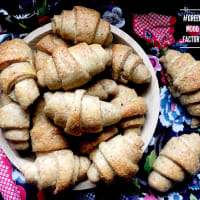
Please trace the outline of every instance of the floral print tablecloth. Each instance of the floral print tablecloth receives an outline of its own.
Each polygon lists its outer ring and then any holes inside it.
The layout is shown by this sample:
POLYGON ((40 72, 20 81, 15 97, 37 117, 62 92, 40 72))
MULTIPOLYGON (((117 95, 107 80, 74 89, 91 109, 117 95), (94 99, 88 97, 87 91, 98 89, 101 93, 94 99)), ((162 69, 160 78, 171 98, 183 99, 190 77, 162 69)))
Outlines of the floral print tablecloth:
POLYGON ((160 93, 160 112, 156 131, 149 144, 140 163, 140 169, 137 175, 129 183, 121 185, 115 185, 107 186, 103 184, 94 189, 83 191, 70 192, 56 196, 51 195, 38 190, 35 186, 26 184, 23 175, 9 161, 2 149, 0 149, 0 188, 1 196, 6 200, 11 199, 22 200, 29 199, 33 200, 52 199, 60 199, 93 200, 104 199, 131 200, 135 199, 144 200, 181 200, 183 199, 196 200, 200 199, 200 172, 194 177, 190 177, 181 184, 177 185, 166 194, 159 193, 149 188, 147 182, 147 178, 152 169, 152 165, 160 151, 167 141, 173 136, 177 136, 185 133, 196 132, 200 132, 200 129, 191 129, 191 118, 177 101, 173 99, 167 88, 162 66, 159 62, 159 57, 169 48, 177 49, 183 52, 188 51, 198 59, 198 52, 187 48, 188 44, 181 39, 181 35, 185 25, 181 20, 181 16, 188 10, 182 11, 176 9, 172 16, 170 11, 162 13, 154 13, 153 10, 140 13, 135 9, 127 8, 124 1, 112 1, 106 0, 100 1, 96 0, 74 1, 50 0, 21 0, 12 2, 13 7, 9 6, 9 1, 0 3, 0 43, 6 40, 18 37, 23 38, 32 30, 50 21, 53 14, 59 14, 62 9, 71 9, 73 5, 82 5, 93 8, 101 12, 103 18, 119 28, 125 31, 135 39, 144 49, 147 53, 152 64, 159 81, 160 93))

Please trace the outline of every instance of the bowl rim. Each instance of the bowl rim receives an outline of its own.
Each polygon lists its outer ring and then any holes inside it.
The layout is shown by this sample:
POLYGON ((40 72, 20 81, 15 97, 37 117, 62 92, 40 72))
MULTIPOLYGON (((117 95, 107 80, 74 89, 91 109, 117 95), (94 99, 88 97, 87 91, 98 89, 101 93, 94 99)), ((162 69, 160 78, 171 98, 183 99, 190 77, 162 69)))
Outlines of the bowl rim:
MULTIPOLYGON (((145 144, 143 147, 143 152, 149 144, 151 139, 155 132, 157 125, 159 115, 160 105, 160 97, 158 80, 152 65, 147 55, 140 45, 130 36, 126 33, 120 29, 112 25, 111 26, 111 32, 115 35, 120 36, 126 42, 128 41, 129 46, 133 48, 139 56, 141 56, 145 65, 147 66, 151 73, 152 77, 151 86, 152 91, 153 89, 154 96, 153 96, 155 103, 156 107, 154 109, 154 117, 151 123, 151 129, 150 134, 143 136, 142 134, 142 139, 145 140, 145 144)), ((14 166, 20 170, 24 162, 27 162, 27 159, 21 158, 16 155, 4 137, 2 131, 2 129, 0 129, 0 146, 3 150, 7 156, 9 160, 13 163, 14 166)), ((51 32, 52 32, 51 23, 42 26, 34 30, 27 35, 24 39, 25 42, 29 44, 34 40, 39 36, 45 35, 51 32)), ((81 182, 74 187, 73 190, 83 190, 90 189, 96 187, 96 185, 91 183, 88 179, 85 181, 81 182), (85 186, 86 183, 88 186, 86 189, 85 186)))

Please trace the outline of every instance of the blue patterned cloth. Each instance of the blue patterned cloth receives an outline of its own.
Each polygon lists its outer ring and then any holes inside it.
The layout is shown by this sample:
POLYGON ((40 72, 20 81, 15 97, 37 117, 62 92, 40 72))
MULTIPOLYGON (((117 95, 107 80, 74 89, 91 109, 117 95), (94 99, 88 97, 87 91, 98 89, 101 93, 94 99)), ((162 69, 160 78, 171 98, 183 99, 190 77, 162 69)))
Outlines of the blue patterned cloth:
MULTIPOLYGON (((63 195, 68 199, 83 200, 97 200, 101 199, 124 200, 181 200, 187 199, 192 200, 196 200, 200 199, 200 172, 195 177, 191 177, 175 187, 165 194, 161 194, 148 187, 147 178, 152 169, 152 164, 167 141, 173 136, 178 136, 184 133, 199 132, 199 130, 190 128, 191 122, 191 118, 177 101, 173 99, 167 88, 162 66, 159 62, 158 57, 160 54, 159 50, 153 47, 148 45, 133 35, 133 31, 130 27, 129 24, 132 19, 132 13, 127 14, 124 10, 124 7, 119 5, 119 1, 107 1, 89 0, 87 1, 83 1, 85 6, 91 7, 101 12, 103 18, 119 28, 122 28, 137 40, 141 44, 145 51, 150 53, 149 58, 153 66, 159 81, 160 93, 160 98, 161 102, 160 107, 160 112, 157 127, 154 135, 152 138, 150 143, 145 151, 142 159, 139 164, 140 165, 140 169, 136 177, 135 177, 128 183, 121 185, 114 185, 108 186, 103 184, 94 189, 85 191, 69 192, 63 195)), ((42 1, 27 0, 23 1, 20 1, 11 8, 8 9, 5 5, 0 10, 0 42, 18 37, 23 38, 33 29, 45 23, 49 22, 53 14, 60 13, 62 9, 67 9, 73 7, 73 3, 67 5, 62 0, 44 0, 42 1), (17 9, 13 9, 15 5, 17 9)), ((52 196, 49 194, 41 194, 36 187, 25 183, 25 180, 22 174, 13 165, 12 177, 15 182, 25 188, 28 200, 39 199, 63 199, 63 196, 52 196)), ((179 38, 176 38, 176 42, 169 47, 183 51, 179 46, 187 46, 187 44, 180 43, 179 38)), ((75 1, 77 6, 80 1, 75 1)), ((177 11, 177 17, 179 16, 178 9, 177 11)), ((184 48, 184 52, 189 50, 184 48)))

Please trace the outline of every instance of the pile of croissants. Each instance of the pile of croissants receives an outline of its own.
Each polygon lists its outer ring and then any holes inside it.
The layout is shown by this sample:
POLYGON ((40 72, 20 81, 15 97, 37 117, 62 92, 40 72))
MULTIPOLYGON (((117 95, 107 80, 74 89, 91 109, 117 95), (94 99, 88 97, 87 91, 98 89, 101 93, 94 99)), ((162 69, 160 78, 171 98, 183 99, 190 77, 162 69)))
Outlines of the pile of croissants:
MULTIPOLYGON (((20 151, 27 150, 35 153, 35 161, 26 162, 20 167, 27 182, 36 184, 40 189, 47 189, 56 194, 71 187, 87 177, 93 184, 102 181, 108 183, 119 181, 128 181, 139 171, 138 163, 142 157, 144 143, 141 137, 141 131, 145 121, 145 116, 148 111, 145 99, 137 94, 135 89, 131 86, 130 81, 136 85, 148 85, 151 80, 151 73, 144 64, 142 58, 135 53, 131 47, 121 44, 112 44, 113 36, 110 29, 110 24, 101 18, 97 11, 80 6, 76 6, 71 10, 65 10, 59 15, 54 16, 51 23, 53 32, 42 37, 37 43, 33 51, 21 38, 3 42, 0 46, 0 85, 2 89, 0 115, 0 126, 3 130, 3 134, 13 148, 20 151)), ((170 189, 174 182, 183 181, 186 172, 195 175, 200 167, 199 159, 200 155, 200 136, 194 133, 171 139, 161 152, 153 166, 154 171, 149 175, 149 183, 152 188, 164 192, 170 189)), ((171 57, 167 56, 163 61, 168 64, 171 57)), ((185 102, 182 94, 182 101, 185 102)))

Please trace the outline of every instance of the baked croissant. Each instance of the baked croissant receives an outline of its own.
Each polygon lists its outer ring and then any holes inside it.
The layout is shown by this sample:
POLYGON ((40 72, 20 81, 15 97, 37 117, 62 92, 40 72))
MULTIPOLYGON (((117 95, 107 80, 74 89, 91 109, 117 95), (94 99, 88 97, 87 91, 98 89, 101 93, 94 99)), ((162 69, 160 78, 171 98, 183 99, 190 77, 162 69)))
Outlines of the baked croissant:
MULTIPOLYGON (((124 121, 120 122, 120 127, 124 129, 123 131, 123 135, 118 135, 114 137, 107 142, 100 143, 98 148, 94 150, 90 153, 90 157, 93 162, 89 169, 87 173, 88 177, 91 182, 95 183, 101 180, 101 179, 108 183, 112 183, 115 179, 115 175, 123 179, 129 180, 137 173, 138 169, 138 163, 142 156, 142 152, 143 142, 140 135, 141 133, 141 128, 144 123, 144 116, 145 112, 138 112, 138 115, 129 118, 124 121)), ((118 92, 114 99, 110 102, 120 107, 121 107, 130 103, 136 99, 139 98, 136 93, 135 90, 119 84, 118 88, 118 92)))
POLYGON ((100 44, 95 44, 89 45, 85 43, 81 43, 69 48, 64 45, 58 45, 53 49, 52 56, 40 51, 36 55, 36 63, 37 75, 39 84, 43 87, 47 87, 51 90, 61 89, 67 90, 75 88, 81 86, 90 81, 93 76, 105 70, 106 65, 111 62, 111 57, 110 50, 102 48, 100 44))
POLYGON ((111 95, 112 96, 116 96, 118 92, 118 87, 115 81, 114 81, 110 79, 102 79, 98 81, 89 87, 88 86, 86 94, 89 95, 99 97, 100 100, 104 100, 109 99, 107 98, 111 95))
POLYGON ((96 183, 101 180, 101 179, 107 183, 113 182, 118 177, 123 180, 130 180, 137 172, 139 168, 137 164, 142 157, 142 151, 141 149, 144 144, 140 136, 138 136, 136 132, 132 131, 133 132, 123 135, 118 135, 109 140, 110 141, 100 143, 97 149, 96 149, 90 153, 90 158, 93 162, 89 169, 87 173, 88 178, 91 182, 96 183))
POLYGON ((113 38, 112 34, 110 30, 110 24, 106 21, 102 19, 101 18, 100 13, 92 9, 87 8, 80 6, 74 6, 73 10, 66 10, 61 13, 61 15, 54 15, 53 19, 52 20, 52 29, 54 33, 57 33, 61 35, 65 39, 74 41, 75 44, 81 42, 85 42, 88 44, 96 43, 102 45, 107 46, 111 43, 113 38))
POLYGON ((183 181, 186 175, 185 172, 191 175, 196 175, 200 167, 200 160, 199 162, 200 154, 200 138, 199 134, 195 133, 189 134, 184 134, 178 137, 171 138, 161 151, 158 157, 153 165, 153 172, 149 175, 148 180, 149 185, 156 190, 163 192, 167 191, 172 187, 174 183, 181 182, 183 181))
MULTIPOLYGON (((134 100, 138 98, 137 94, 134 89, 127 87, 123 85, 117 85, 113 80, 113 84, 110 79, 102 79, 92 86, 91 85, 91 89, 90 93, 86 93, 96 96, 101 97, 107 97, 101 89, 101 84, 99 87, 99 83, 104 82, 109 84, 105 85, 108 87, 107 91, 118 91, 117 93, 115 92, 115 96, 111 102, 119 107, 120 107, 125 104, 128 104, 134 100)), ((80 152, 83 153, 89 153, 102 142, 108 140, 118 133, 118 129, 116 127, 112 126, 110 127, 106 127, 102 132, 95 136, 90 138, 83 138, 80 143, 80 152)), ((119 127, 123 129, 123 134, 128 134, 132 132, 137 133, 137 135, 140 135, 142 126, 144 125, 145 119, 144 115, 146 113, 142 113, 144 114, 140 115, 128 118, 123 119, 118 123, 119 127)))
POLYGON ((2 92, 1 96, 0 121, 0 127, 4 129, 4 136, 10 143, 13 148, 19 150, 25 150, 29 148, 29 131, 28 129, 30 124, 29 119, 29 112, 27 111, 22 110, 22 108, 17 104, 11 101, 9 97, 3 93, 2 92))
POLYGON ((133 52, 133 49, 125 45, 119 44, 114 44, 112 48, 112 79, 117 81, 117 80, 123 83, 127 83, 128 81, 133 82, 138 84, 149 83, 151 80, 151 75, 148 69, 144 64, 142 58, 133 52))
POLYGON ((147 109, 146 104, 143 98, 138 98, 123 106, 119 107, 113 104, 104 101, 100 101, 98 97, 90 96, 85 94, 86 90, 79 89, 74 92, 58 92, 52 93, 48 92, 44 94, 45 104, 44 111, 49 118, 53 119, 55 124, 63 127, 66 133, 79 136, 86 132, 89 133, 94 133, 101 132, 104 126, 107 126, 118 123, 122 118, 130 117, 145 113, 147 109))
POLYGON ((165 55, 160 58, 160 61, 163 65, 166 71, 166 77, 168 81, 170 91, 175 98, 178 97, 182 105, 186 106, 187 110, 191 115, 196 116, 200 116, 200 78, 199 80, 200 74, 200 62, 195 60, 190 53, 182 53, 178 51, 174 50, 169 50, 167 51, 166 51, 165 55))
POLYGON ((33 162, 28 161, 23 163, 21 170, 25 177, 27 183, 32 183, 37 185, 39 189, 47 189, 51 190, 55 195, 59 192, 68 188, 73 185, 77 182, 85 178, 88 169, 90 165, 90 162, 88 158, 81 156, 80 157, 73 154, 72 150, 61 150, 57 151, 42 153, 37 153, 37 159, 33 162))
POLYGON ((34 116, 32 120, 33 122, 33 126, 30 132, 32 147, 32 151, 35 152, 40 152, 58 150, 68 148, 69 146, 67 139, 63 136, 64 132, 50 122, 50 121, 46 116, 43 111, 44 105, 44 100, 40 99, 38 103, 34 112, 34 116))
MULTIPOLYGON (((126 86, 122 85, 118 85, 118 92, 112 100, 111 103, 119 107, 124 106, 122 105, 127 105, 133 101, 138 99, 139 98, 135 90, 126 86)), ((123 119, 120 121, 119 125, 124 131, 124 133, 131 131, 133 129, 135 132, 137 127, 138 131, 141 129, 144 124, 145 120, 144 114, 145 116, 146 112, 138 112, 138 115, 135 115, 135 116, 123 119)))
MULTIPOLYGON (((63 45, 67 47, 70 47, 70 44, 57 36, 58 35, 52 34, 48 34, 41 38, 36 45, 36 49, 37 51, 34 58, 35 58, 35 66, 37 73, 38 83, 41 87, 45 87, 44 83, 43 85, 44 80, 42 79, 46 78, 43 74, 45 73, 45 69, 46 71, 47 69, 45 61, 52 57, 51 56, 55 47, 59 45, 63 45)), ((46 73, 46 75, 50 72, 48 71, 46 73)), ((55 72, 56 74, 56 71, 55 72)))
POLYGON ((31 48, 21 39, 15 39, 3 42, 0 46, 0 70, 2 70, 0 74, 0 84, 4 93, 9 95, 10 98, 20 104, 23 109, 25 109, 31 105, 39 95, 39 90, 36 83, 34 79, 37 78, 35 69, 33 65, 33 56, 31 48))

